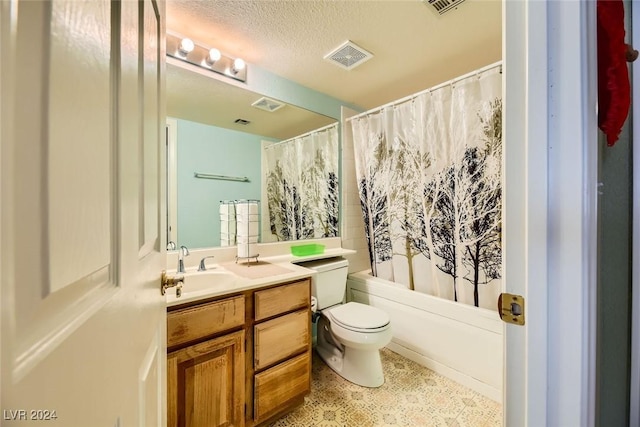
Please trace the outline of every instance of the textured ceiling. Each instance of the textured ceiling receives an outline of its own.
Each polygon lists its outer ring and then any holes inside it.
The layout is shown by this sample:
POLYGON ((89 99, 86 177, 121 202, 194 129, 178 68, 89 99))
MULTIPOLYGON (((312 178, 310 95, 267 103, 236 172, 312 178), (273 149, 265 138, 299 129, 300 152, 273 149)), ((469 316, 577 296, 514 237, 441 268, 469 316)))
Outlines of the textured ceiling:
POLYGON ((428 88, 501 59, 501 0, 467 0, 456 9, 441 16, 420 0, 370 0, 364 1, 342 0, 232 0, 167 0, 167 30, 192 38, 203 45, 216 47, 229 56, 238 57, 297 83, 366 109, 373 108, 428 88), (323 57, 347 40, 350 40, 373 54, 373 58, 356 68, 348 71, 326 61, 323 57))

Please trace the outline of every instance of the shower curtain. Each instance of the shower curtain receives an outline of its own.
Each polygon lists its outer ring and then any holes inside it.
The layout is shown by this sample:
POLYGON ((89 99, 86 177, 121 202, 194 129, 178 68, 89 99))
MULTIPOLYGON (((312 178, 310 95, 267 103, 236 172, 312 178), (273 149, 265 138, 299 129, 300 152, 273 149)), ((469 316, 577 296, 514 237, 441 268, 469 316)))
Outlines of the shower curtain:
POLYGON ((496 67, 450 84, 419 94, 409 100, 352 119, 357 179, 373 275, 405 285, 410 289, 477 306, 494 309, 501 289, 501 181, 502 109, 500 68, 496 67))
POLYGON ((280 241, 330 237, 336 237, 338 233, 338 133, 337 124, 269 146, 265 147, 266 167, 267 202, 270 231, 280 241))

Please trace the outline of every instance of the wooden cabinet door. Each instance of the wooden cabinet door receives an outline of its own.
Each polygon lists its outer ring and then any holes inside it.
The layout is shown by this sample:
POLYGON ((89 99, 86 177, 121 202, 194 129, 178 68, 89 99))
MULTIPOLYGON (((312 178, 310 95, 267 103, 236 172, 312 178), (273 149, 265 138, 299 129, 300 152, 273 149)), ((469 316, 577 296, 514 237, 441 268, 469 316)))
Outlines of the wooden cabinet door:
POLYGON ((254 415, 256 422, 260 423, 283 411, 283 409, 294 404, 302 403, 305 395, 309 393, 311 380, 311 354, 307 352, 255 375, 254 392, 255 396, 254 407, 254 415))
POLYGON ((238 331, 170 353, 167 358, 168 376, 167 392, 168 396, 168 427, 204 427, 227 426, 244 426, 244 386, 245 382, 244 339, 244 331, 238 331))
POLYGON ((260 370, 272 365, 303 351, 309 348, 311 336, 310 316, 308 310, 301 310, 284 316, 278 317, 268 321, 257 324, 254 328, 254 365, 256 370, 260 370))
POLYGON ((244 296, 238 296, 169 312, 167 316, 167 343, 169 348, 218 334, 235 328, 245 324, 245 315, 244 296))
POLYGON ((310 305, 311 292, 310 287, 310 279, 305 279, 301 281, 264 290, 255 292, 255 321, 260 321, 270 317, 274 316, 305 307, 310 305))

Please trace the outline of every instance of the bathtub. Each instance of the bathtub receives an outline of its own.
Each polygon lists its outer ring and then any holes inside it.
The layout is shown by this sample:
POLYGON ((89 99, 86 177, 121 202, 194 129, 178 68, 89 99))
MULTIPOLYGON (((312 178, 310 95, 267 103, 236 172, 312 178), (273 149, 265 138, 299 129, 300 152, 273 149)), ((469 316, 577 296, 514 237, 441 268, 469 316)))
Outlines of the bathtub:
POLYGON ((371 276, 368 271, 349 274, 347 285, 347 299, 380 308, 390 315, 393 338, 387 348, 498 402, 502 403, 503 363, 503 324, 495 311, 474 307, 409 290, 405 286, 371 276))

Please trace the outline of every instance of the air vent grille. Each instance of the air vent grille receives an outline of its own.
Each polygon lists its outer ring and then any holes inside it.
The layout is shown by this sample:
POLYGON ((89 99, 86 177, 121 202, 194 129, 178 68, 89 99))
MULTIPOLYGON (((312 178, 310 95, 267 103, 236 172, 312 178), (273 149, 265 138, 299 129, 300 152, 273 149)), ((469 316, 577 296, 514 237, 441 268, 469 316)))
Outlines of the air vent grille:
POLYGON ((350 41, 347 41, 323 58, 347 70, 350 70, 358 66, 372 58, 373 54, 350 41))
POLYGON ((286 104, 276 100, 267 97, 263 97, 251 104, 252 106, 269 112, 273 112, 285 106, 286 104))
POLYGON ((466 0, 422 0, 424 4, 425 4, 435 9, 435 10, 439 15, 443 15, 445 13, 455 8, 466 0))

